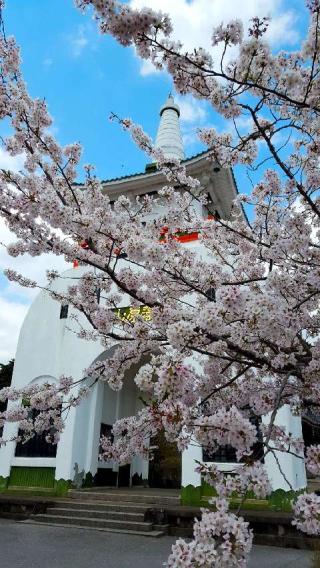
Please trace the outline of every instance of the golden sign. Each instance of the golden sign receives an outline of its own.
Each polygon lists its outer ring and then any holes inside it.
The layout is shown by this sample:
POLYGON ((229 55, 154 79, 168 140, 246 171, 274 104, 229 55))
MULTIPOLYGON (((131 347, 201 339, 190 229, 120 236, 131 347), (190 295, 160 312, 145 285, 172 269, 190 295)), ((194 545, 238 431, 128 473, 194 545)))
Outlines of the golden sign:
POLYGON ((138 316, 142 317, 146 321, 152 321, 152 308, 148 306, 143 306, 133 307, 129 307, 125 307, 116 309, 115 312, 118 318, 122 321, 130 322, 131 323, 135 323, 136 319, 138 316))

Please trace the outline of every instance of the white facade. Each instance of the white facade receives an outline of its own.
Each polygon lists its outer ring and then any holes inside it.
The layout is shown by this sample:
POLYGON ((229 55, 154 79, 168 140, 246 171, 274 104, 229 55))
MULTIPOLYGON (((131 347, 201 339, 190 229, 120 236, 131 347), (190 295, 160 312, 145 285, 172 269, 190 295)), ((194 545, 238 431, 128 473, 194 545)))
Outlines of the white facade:
MULTIPOLYGON (((98 459, 101 424, 112 425, 117 419, 134 414, 139 410, 140 404, 133 378, 135 370, 133 369, 126 376, 124 388, 116 393, 103 383, 98 383, 93 386, 87 399, 69 412, 64 431, 58 444, 56 458, 15 457, 15 443, 11 442, 0 449, 0 477, 9 478, 11 467, 55 467, 55 480, 73 480, 77 473, 94 475, 104 469, 114 472, 116 478, 118 466, 112 463, 100 463, 98 459)), ((41 292, 30 308, 22 327, 17 349, 12 385, 18 388, 34 382, 56 381, 62 375, 71 376, 75 379, 82 379, 86 368, 99 358, 103 359, 109 356, 97 342, 89 342, 78 338, 74 332, 76 325, 70 317, 70 310, 67 318, 60 319, 60 304, 45 292, 41 292)), ((198 178, 212 200, 212 212, 216 211, 222 218, 230 218, 232 202, 237 194, 232 171, 222 170, 207 160, 204 153, 186 161, 188 173, 198 178)), ((296 457, 277 454, 276 459, 269 455, 266 460, 266 467, 274 488, 290 489, 287 480, 295 490, 306 486, 304 461, 296 457), (282 475, 275 460, 280 460, 282 475)), ((173 99, 169 99, 161 111, 161 122, 156 143, 179 158, 184 157, 179 126, 179 113, 173 99), (169 131, 172 135, 170 144, 169 131)), ((103 189, 112 197, 121 194, 133 196, 159 190, 163 185, 164 179, 162 173, 154 172, 106 182, 103 189)), ((200 475, 195 472, 195 460, 202 461, 202 450, 199 446, 193 445, 182 454, 182 486, 201 484, 200 475)), ((297 437, 301 436, 301 420, 292 416, 289 408, 285 407, 278 413, 277 424, 286 426, 297 437)), ((142 480, 147 480, 149 463, 136 457, 130 465, 129 482, 136 473, 142 480)), ((79 275, 85 268, 73 268, 66 273, 67 279, 58 279, 54 289, 62 293, 70 284, 70 279, 79 275)), ((17 425, 7 424, 4 430, 4 439, 10 439, 17 434, 17 425)), ((194 248, 197 254, 201 254, 201 245, 196 242, 181 245, 194 248)), ((228 472, 234 465, 221 463, 220 468, 228 472)), ((80 315, 82 326, 88 328, 87 320, 80 315)))

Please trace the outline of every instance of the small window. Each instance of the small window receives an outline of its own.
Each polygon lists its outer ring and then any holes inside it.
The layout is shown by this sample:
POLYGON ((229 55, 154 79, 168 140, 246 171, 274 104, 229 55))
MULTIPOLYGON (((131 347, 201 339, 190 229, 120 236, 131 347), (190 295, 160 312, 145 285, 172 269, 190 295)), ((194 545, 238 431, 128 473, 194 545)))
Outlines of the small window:
POLYGON ((66 319, 68 316, 68 305, 64 304, 66 305, 61 305, 60 314, 60 319, 66 319))
POLYGON ((210 287, 206 292, 207 299, 212 302, 215 302, 216 300, 216 296, 215 289, 212 287, 210 287))
POLYGON ((98 286, 95 290, 96 299, 98 304, 100 304, 101 289, 98 286))

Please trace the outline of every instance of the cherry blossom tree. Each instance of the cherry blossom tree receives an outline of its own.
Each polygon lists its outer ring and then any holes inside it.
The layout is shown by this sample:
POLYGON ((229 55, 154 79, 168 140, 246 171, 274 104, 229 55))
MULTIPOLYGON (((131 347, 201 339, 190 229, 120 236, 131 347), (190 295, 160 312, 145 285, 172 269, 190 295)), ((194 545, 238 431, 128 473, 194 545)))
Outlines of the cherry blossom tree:
MULTIPOLYGON (((208 158, 224 168, 240 164, 259 175, 259 181, 235 202, 232 220, 203 220, 194 207, 195 201, 210 207, 198 181, 188 176, 183 164, 168 162, 141 128, 128 119, 114 117, 163 172, 168 182, 157 197, 145 196, 133 202, 121 195, 113 204, 88 164, 82 186, 76 184, 81 147, 77 144, 61 147, 50 131, 51 120, 44 101, 30 98, 20 71, 20 55, 14 39, 0 36, 0 117, 11 122, 12 135, 4 140, 4 147, 11 155, 24 154, 25 161, 22 173, 0 170, 0 213, 17 239, 8 248, 10 255, 55 253, 86 268, 62 295, 49 286, 61 275, 48 271, 48 293, 61 302, 70 304, 89 321, 88 331, 79 327, 79 337, 115 348, 111 357, 83 371, 94 383, 100 379, 116 390, 121 389, 125 372, 133 365, 145 360, 134 379, 146 404, 137 415, 120 420, 113 426, 114 440, 102 439, 103 457, 127 464, 134 455, 149 456, 148 440, 161 431, 182 450, 196 442, 212 453, 225 444, 231 445, 242 464, 232 479, 202 464, 197 466, 219 495, 195 526, 193 542, 178 541, 173 549, 168 566, 245 566, 253 537, 245 520, 228 510, 228 498, 235 490, 244 498, 253 488, 257 497, 264 497, 272 491, 261 461, 252 449, 259 435, 249 416, 270 417, 263 429, 263 455, 287 452, 302 458, 304 441, 295 439, 274 423, 278 410, 287 404, 298 417, 307 411, 319 412, 320 340, 319 336, 320 246, 319 151, 320 147, 319 0, 307 1, 311 25, 299 51, 273 53, 265 38, 268 20, 254 18, 247 34, 237 19, 212 31, 213 56, 201 47, 187 54, 180 42, 171 40, 172 28, 169 16, 147 9, 138 11, 115 0, 75 0, 79 9, 91 9, 102 33, 111 34, 124 46, 134 46, 139 55, 170 74, 177 92, 208 101, 233 127, 223 135, 212 128, 202 128, 198 134, 208 148, 208 158), (173 237, 177 229, 188 231, 197 226, 206 255, 196 256, 173 237), (134 322, 118 318, 117 309, 125 300, 138 311, 134 322), (250 224, 240 212, 244 202, 255 210, 250 224), (142 305, 153 315, 147 319, 139 315, 142 305), (166 226, 166 242, 159 242, 159 233, 166 226), (247 127, 245 134, 239 124, 244 117, 247 127), (96 288, 100 289, 103 302, 97 302, 96 288), (148 218, 157 209, 156 221, 148 218)), ((10 387, 0 390, 0 401, 10 400, 7 410, 0 415, 0 426, 6 421, 18 422, 26 437, 55 428, 54 442, 63 428, 64 413, 70 406, 80 404, 89 387, 81 385, 81 378, 62 377, 57 385, 34 386, 18 390, 10 387), (33 422, 20 400, 26 399, 39 412, 33 422)), ((305 493, 295 503, 296 526, 312 535, 320 532, 319 496, 305 493)), ((320 447, 309 447, 305 461, 313 474, 320 473, 320 447)), ((36 283, 9 269, 6 277, 25 286, 36 287, 36 283)))

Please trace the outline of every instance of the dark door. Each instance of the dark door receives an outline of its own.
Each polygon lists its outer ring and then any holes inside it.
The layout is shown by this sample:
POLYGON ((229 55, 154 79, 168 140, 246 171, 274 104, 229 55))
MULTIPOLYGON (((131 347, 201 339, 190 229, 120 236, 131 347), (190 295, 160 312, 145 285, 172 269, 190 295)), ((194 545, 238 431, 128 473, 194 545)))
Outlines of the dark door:
POLYGON ((130 472, 131 468, 130 464, 128 464, 119 467, 118 478, 118 487, 129 487, 130 483, 130 472))
POLYGON ((164 434, 161 433, 151 440, 152 453, 153 459, 150 460, 149 465, 149 486, 157 488, 181 488, 181 453, 179 452, 175 443, 171 443, 166 440, 164 434))

